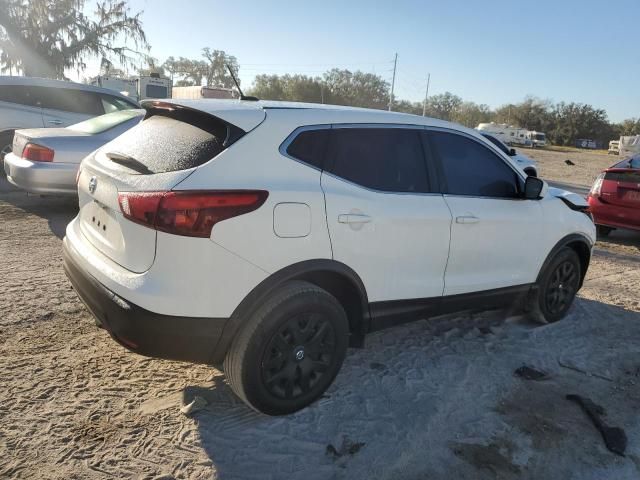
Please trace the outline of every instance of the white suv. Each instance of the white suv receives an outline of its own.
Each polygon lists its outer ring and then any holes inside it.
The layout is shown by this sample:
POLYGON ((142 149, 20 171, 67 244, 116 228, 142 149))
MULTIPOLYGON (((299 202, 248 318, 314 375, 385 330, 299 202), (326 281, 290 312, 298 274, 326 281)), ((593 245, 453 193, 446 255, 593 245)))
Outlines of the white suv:
POLYGON ((542 180, 526 175, 478 132, 438 120, 402 114, 341 107, 276 102, 219 100, 144 101, 148 118, 83 161, 78 181, 80 214, 68 225, 64 242, 65 271, 79 295, 103 327, 122 345, 142 355, 222 365, 233 389, 250 407, 268 414, 284 414, 298 410, 317 399, 331 384, 343 361, 348 345, 361 346, 365 334, 394 324, 459 310, 522 306, 550 322, 564 317, 584 279, 596 234, 583 198, 548 187, 542 180), (523 256, 522 243, 530 246, 523 256))

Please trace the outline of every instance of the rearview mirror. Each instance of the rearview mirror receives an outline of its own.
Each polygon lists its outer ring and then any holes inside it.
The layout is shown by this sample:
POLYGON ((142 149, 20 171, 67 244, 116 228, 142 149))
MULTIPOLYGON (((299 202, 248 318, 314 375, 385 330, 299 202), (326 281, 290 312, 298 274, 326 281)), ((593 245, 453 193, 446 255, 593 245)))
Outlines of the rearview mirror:
POLYGON ((510 148, 509 153, 510 156, 515 156, 517 154, 515 149, 514 148, 510 148))
POLYGON ((541 194, 544 186, 544 183, 540 178, 530 176, 526 178, 524 189, 524 198, 526 199, 537 200, 541 198, 541 194))

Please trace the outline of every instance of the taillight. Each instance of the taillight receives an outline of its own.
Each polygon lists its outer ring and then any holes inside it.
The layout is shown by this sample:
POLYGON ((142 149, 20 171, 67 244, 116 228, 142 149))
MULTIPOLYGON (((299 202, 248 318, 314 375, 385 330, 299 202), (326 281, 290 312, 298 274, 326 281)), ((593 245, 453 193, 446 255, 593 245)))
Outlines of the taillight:
POLYGON ((22 158, 33 161, 44 162, 52 162, 54 157, 54 150, 36 144, 28 143, 24 148, 22 154, 22 158))
POLYGON ((120 192, 118 198, 121 210, 126 218, 134 222, 165 232, 178 235, 197 237, 210 237, 213 226, 218 222, 256 210, 265 202, 269 192, 260 190, 234 190, 232 191, 187 191, 165 192, 120 192))
POLYGON ((595 180, 593 185, 590 191, 590 195, 594 197, 596 197, 600 196, 602 187, 603 181, 605 177, 605 173, 601 173, 595 180))

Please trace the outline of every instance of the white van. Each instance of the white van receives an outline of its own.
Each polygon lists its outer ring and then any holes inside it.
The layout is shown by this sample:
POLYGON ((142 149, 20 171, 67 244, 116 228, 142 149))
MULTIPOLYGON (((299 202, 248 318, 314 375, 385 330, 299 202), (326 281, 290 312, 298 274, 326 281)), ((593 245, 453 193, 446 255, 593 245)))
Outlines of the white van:
POLYGON ((0 162, 11 151, 14 133, 16 129, 51 127, 65 127, 99 115, 119 110, 140 108, 138 104, 125 96, 111 90, 93 86, 65 81, 15 76, 0 76, 0 162))

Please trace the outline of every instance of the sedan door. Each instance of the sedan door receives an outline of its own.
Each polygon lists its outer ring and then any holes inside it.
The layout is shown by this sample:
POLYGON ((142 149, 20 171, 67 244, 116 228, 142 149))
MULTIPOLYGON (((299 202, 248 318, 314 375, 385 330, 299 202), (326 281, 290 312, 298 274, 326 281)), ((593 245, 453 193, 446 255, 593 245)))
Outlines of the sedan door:
POLYGON ((362 279, 368 295, 375 328, 396 321, 401 321, 417 314, 429 315, 442 297, 444 273, 449 249, 451 215, 442 195, 435 193, 435 169, 431 174, 424 157, 421 129, 359 126, 352 128, 334 126, 321 179, 322 188, 325 194, 327 222, 333 251, 333 258, 351 267, 362 279))
POLYGON ((428 132, 429 142, 441 170, 441 183, 445 200, 452 213, 451 244, 445 276, 444 296, 472 293, 524 285, 535 282, 545 249, 536 248, 544 239, 541 204, 535 200, 522 199, 523 180, 512 165, 485 141, 463 133, 450 130, 433 129, 428 132))

